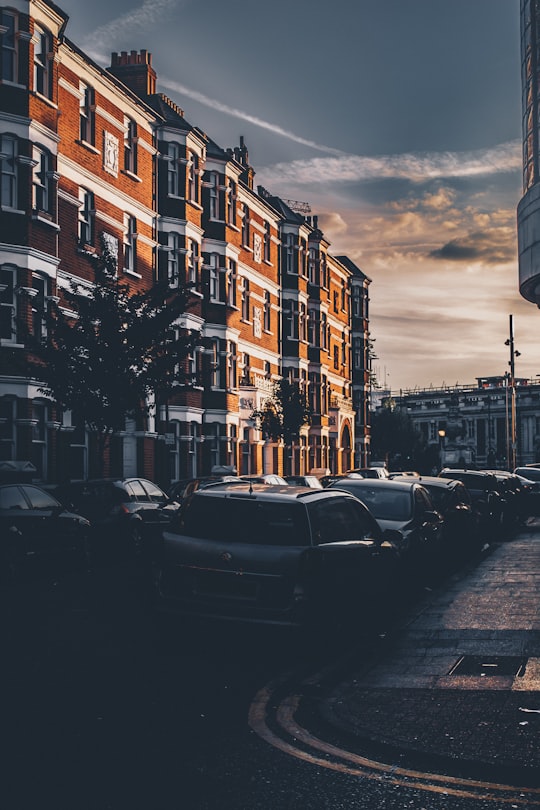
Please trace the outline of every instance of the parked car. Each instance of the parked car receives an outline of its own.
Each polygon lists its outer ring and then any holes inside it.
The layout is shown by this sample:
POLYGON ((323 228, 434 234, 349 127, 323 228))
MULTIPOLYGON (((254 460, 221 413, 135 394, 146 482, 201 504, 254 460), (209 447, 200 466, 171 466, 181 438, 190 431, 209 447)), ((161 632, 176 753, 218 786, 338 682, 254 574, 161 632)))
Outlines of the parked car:
POLYGON ((364 477, 359 473, 345 473, 343 474, 332 474, 321 477, 320 481, 323 487, 326 488, 331 484, 337 481, 339 481, 345 478, 361 479, 364 477))
POLYGON ((408 470, 406 471, 397 471, 389 472, 388 477, 391 479, 403 477, 408 477, 406 478, 412 477, 417 479, 420 478, 420 474, 416 471, 408 470))
MULTIPOLYGON (((460 558, 480 549, 484 545, 479 528, 480 516, 474 507, 470 493, 460 480, 428 476, 420 476, 414 479, 423 486, 428 492, 436 511, 441 514, 444 520, 443 530, 444 548, 447 554, 454 557, 460 558)), ((391 479, 396 481, 404 480, 396 477, 391 479)))
POLYGON ((322 489, 323 485, 318 477, 314 475, 290 475, 285 477, 286 482, 290 485, 301 486, 313 488, 318 489, 322 489))
POLYGON ((523 484, 518 476, 506 470, 493 469, 487 471, 492 473, 497 479, 499 490, 506 502, 503 527, 508 534, 520 527, 533 512, 529 511, 532 506, 532 500, 529 496, 531 493, 530 487, 523 484))
POLYGON ((58 488, 57 495, 63 503, 88 518, 92 527, 90 551, 94 558, 107 560, 136 558, 151 553, 154 545, 160 537, 162 529, 167 525, 179 508, 179 503, 169 498, 166 493, 152 482, 145 479, 133 477, 118 479, 96 479, 63 485, 58 488))
POLYGON ((86 573, 88 565, 87 552, 87 543, 90 527, 89 521, 79 514, 68 511, 52 496, 36 485, 23 483, 0 484, 0 582, 7 584, 26 582, 40 582, 69 581, 86 573))
POLYGON ((493 473, 482 470, 472 470, 444 468, 438 475, 442 478, 460 480, 467 488, 471 496, 474 505, 480 517, 479 527, 483 540, 488 541, 499 538, 504 534, 506 501, 500 489, 497 479, 493 473))
POLYGON ((376 479, 386 479, 389 477, 389 473, 386 468, 381 466, 375 467, 367 467, 355 468, 348 471, 347 476, 353 473, 362 475, 363 478, 376 479))
POLYGON ((360 611, 384 598, 390 589, 397 570, 397 553, 390 534, 387 538, 365 506, 348 493, 307 488, 247 484, 243 485, 226 484, 197 491, 163 534, 162 550, 155 567, 157 609, 202 617, 295 626, 321 622, 338 622, 350 617, 356 623, 361 620, 360 611))
POLYGON ((443 518, 436 510, 426 489, 415 480, 363 479, 344 478, 330 485, 330 489, 339 489, 351 493, 365 504, 376 519, 383 530, 390 529, 400 533, 400 551, 404 562, 421 576, 425 570, 438 566, 443 549, 443 518))
POLYGON ((181 503, 198 489, 207 487, 215 484, 233 482, 242 480, 238 476, 230 475, 212 475, 195 478, 187 478, 174 482, 168 490, 167 495, 172 500, 181 503))
POLYGON ((252 483, 267 484, 267 485, 280 486, 287 485, 285 478, 276 474, 261 474, 259 475, 244 475, 240 476, 241 480, 246 481, 251 481, 252 483))
POLYGON ((528 516, 540 516, 540 468, 521 467, 515 469, 514 473, 519 479, 524 490, 527 507, 528 516))

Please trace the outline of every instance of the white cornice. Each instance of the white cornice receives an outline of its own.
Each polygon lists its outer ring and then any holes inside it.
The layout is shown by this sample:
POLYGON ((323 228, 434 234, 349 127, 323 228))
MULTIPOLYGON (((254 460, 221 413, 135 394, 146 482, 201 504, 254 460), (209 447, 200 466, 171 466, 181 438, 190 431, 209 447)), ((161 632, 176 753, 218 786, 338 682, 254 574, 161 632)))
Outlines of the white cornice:
POLYGON ((115 188, 108 183, 63 154, 58 154, 58 170, 62 176, 79 186, 83 185, 105 201, 114 206, 132 215, 151 226, 154 220, 155 214, 152 209, 139 203, 131 196, 115 188))
POLYGON ((61 259, 30 247, 0 243, 0 264, 8 263, 16 265, 32 271, 41 271, 52 277, 55 277, 61 259))

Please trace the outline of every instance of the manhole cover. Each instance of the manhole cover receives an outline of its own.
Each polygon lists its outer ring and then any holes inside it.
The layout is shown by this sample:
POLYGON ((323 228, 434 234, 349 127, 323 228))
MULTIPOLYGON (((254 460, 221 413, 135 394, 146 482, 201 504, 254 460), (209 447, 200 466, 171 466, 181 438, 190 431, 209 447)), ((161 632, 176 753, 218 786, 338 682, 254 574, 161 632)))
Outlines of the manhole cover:
POLYGON ((483 656, 465 655, 460 658, 449 671, 449 675, 481 676, 485 677, 494 676, 523 676, 528 658, 516 656, 483 656))

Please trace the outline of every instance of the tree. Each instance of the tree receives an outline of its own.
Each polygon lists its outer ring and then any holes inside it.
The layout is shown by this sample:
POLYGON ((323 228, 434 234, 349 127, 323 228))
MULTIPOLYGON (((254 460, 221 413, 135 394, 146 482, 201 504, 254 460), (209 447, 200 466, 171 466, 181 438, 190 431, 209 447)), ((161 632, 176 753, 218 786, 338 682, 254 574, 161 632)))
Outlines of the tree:
POLYGON ((112 434, 125 428, 125 418, 139 419, 148 416, 155 404, 166 399, 178 384, 186 381, 182 371, 182 363, 198 340, 193 333, 186 334, 176 327, 179 317, 189 306, 190 288, 180 286, 172 292, 166 283, 156 283, 150 289, 140 292, 132 292, 129 285, 118 278, 116 260, 104 244, 102 254, 93 260, 94 285, 73 280, 69 289, 62 292, 66 303, 51 301, 38 314, 44 323, 43 338, 28 334, 29 346, 33 356, 31 364, 34 375, 41 384, 40 391, 57 403, 61 410, 75 412, 96 436, 99 463, 103 471, 105 451, 112 434))
POLYGON ((417 431, 411 418, 407 413, 395 407, 395 402, 390 398, 385 401, 381 409, 372 414, 371 427, 371 453, 374 458, 384 459, 390 467, 393 461, 403 467, 403 463, 407 461, 407 466, 414 465, 423 460, 424 442, 421 434, 417 431))
POLYGON ((282 440, 287 447, 292 446, 294 440, 298 439, 301 427, 306 424, 311 424, 312 413, 307 400, 307 396, 300 386, 298 382, 281 379, 274 384, 272 396, 265 401, 261 408, 252 412, 251 417, 255 422, 258 429, 262 431, 264 435, 276 441, 282 440))

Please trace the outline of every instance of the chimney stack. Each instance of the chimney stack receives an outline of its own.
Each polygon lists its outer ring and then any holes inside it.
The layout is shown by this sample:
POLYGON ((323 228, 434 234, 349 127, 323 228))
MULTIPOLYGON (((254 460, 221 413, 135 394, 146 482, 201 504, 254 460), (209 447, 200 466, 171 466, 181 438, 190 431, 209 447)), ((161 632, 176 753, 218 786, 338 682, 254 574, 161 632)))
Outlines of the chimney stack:
POLYGON ((119 54, 114 52, 111 57, 111 65, 108 70, 139 97, 144 99, 149 95, 155 95, 157 75, 152 66, 152 54, 143 49, 139 52, 132 50, 131 52, 123 51, 119 54))

